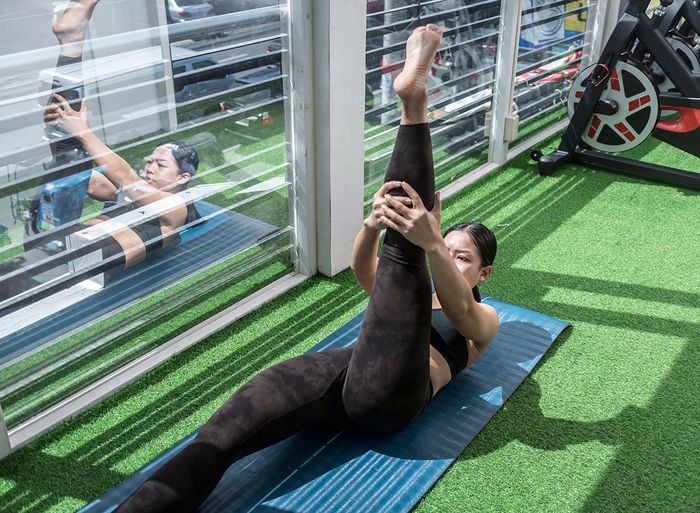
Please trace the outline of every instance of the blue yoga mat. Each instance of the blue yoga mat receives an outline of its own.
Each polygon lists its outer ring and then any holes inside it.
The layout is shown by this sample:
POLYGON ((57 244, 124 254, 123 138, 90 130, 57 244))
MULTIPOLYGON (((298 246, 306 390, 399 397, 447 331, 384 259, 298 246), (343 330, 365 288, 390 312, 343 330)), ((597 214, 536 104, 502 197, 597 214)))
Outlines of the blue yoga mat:
POLYGON ((6 362, 86 323, 129 303, 174 283, 247 247, 280 229, 274 226, 243 215, 228 211, 219 212, 219 208, 207 202, 200 201, 195 204, 202 217, 212 215, 207 220, 182 232, 178 244, 157 250, 141 263, 126 270, 106 287, 93 295, 66 308, 49 317, 0 339, 0 364, 6 362))
MULTIPOLYGON (((403 430, 380 436, 360 436, 343 433, 324 436, 308 433, 302 433, 234 463, 200 511, 210 513, 220 512, 235 513, 323 513, 396 513, 409 511, 465 448, 530 372, 554 341, 570 323, 486 297, 483 302, 493 305, 499 313, 501 326, 497 336, 478 360, 440 391, 419 418, 403 430)), ((111 512, 163 463, 172 457, 194 437, 194 433, 99 499, 82 509, 81 513, 111 512)), ((350 346, 355 342, 363 316, 362 312, 310 350, 313 351, 350 346)))

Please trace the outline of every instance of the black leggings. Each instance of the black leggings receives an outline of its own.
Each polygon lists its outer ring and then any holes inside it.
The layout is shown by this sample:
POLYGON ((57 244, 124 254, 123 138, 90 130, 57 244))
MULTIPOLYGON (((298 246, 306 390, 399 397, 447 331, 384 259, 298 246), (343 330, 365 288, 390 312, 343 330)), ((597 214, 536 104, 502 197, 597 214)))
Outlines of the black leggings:
MULTIPOLYGON (((53 159, 49 166, 52 170, 47 181, 51 181, 68 176, 92 166, 92 161, 84 161, 89 156, 82 144, 75 138, 51 126, 46 126, 45 129, 53 159)), ((59 78, 55 77, 52 83, 51 92, 55 92, 65 98, 74 110, 79 111, 83 100, 84 84, 77 84, 71 87, 66 87, 59 78)), ((70 57, 59 55, 55 68, 60 71, 68 67, 78 67, 82 65, 82 56, 70 57)), ((50 103, 58 103, 52 97, 50 103)))
MULTIPOLYGON (((386 236, 366 314, 355 347, 307 354, 282 362, 261 372, 235 392, 199 431, 193 441, 161 468, 138 490, 118 508, 118 512, 161 512, 192 511, 208 497, 226 470, 234 461, 309 428, 349 429, 376 432, 392 431, 407 425, 425 408, 432 396, 429 369, 429 345, 431 310, 431 289, 424 251, 411 243, 398 233, 390 230, 386 236)), ((400 126, 393 154, 384 180, 405 180, 416 189, 427 207, 432 208, 434 197, 434 177, 431 145, 428 125, 400 126)))

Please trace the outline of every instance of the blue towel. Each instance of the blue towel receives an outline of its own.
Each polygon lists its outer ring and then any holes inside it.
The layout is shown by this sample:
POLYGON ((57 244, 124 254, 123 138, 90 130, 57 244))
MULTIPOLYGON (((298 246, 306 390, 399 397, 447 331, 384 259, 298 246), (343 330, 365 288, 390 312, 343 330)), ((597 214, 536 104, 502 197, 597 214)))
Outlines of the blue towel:
MULTIPOLYGON (((341 433, 324 436, 303 432, 235 463, 200 510, 209 513, 283 512, 306 513, 389 513, 408 512, 460 454, 530 372, 558 336, 569 324, 563 321, 486 297, 483 302, 493 305, 499 313, 501 326, 497 336, 478 360, 439 392, 423 413, 409 426, 394 433, 377 436, 360 436, 341 433)), ((193 437, 194 433, 99 499, 82 509, 81 513, 110 512, 164 462, 173 456, 193 437)), ((354 343, 364 314, 361 313, 314 347, 311 351, 348 346, 354 343)))

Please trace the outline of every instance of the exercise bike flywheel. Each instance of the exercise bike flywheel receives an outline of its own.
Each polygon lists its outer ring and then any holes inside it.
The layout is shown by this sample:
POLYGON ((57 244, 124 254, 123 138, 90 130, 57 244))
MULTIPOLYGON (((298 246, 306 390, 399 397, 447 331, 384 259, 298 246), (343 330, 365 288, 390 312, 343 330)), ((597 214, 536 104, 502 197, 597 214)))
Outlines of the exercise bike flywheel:
MULTIPOLYGON (((687 66, 690 71, 694 74, 700 73, 700 60, 691 46, 683 40, 676 37, 668 36, 666 40, 687 66)), ((676 87, 667 75, 663 71, 657 62, 653 62, 650 69, 655 73, 659 74, 664 79, 658 85, 659 92, 675 91, 676 87)))
MULTIPOLYGON (((582 135, 582 140, 593 149, 611 152, 620 152, 629 150, 641 144, 652 132, 659 118, 659 92, 652 78, 643 70, 627 62, 619 61, 614 68, 611 68, 600 101, 615 107, 611 112, 594 112, 582 135)), ((571 118, 597 65, 592 65, 582 70, 572 84, 567 102, 569 118, 571 118)))

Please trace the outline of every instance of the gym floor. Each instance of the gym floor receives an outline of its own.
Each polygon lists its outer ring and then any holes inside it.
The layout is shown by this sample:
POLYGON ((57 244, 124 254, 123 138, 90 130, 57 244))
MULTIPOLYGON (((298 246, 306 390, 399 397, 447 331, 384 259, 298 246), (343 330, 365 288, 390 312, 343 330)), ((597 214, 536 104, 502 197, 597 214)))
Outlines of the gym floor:
MULTIPOLYGON (((417 507, 416 512, 513 511, 695 512, 700 498, 700 416, 700 274, 697 267, 700 257, 700 193, 574 166, 566 167, 553 177, 540 178, 525 155, 443 203, 443 227, 465 219, 479 219, 495 231, 500 245, 494 275, 482 289, 486 294, 573 322, 518 390, 417 507)), ((367 299, 347 271, 332 279, 316 277, 168 362, 109 399, 0 462, 0 512, 70 512, 90 502, 199 426, 237 386, 264 367, 306 350, 362 309, 367 299)), ((669 165, 688 168, 688 155, 660 144, 647 144, 637 155, 669 165)))

